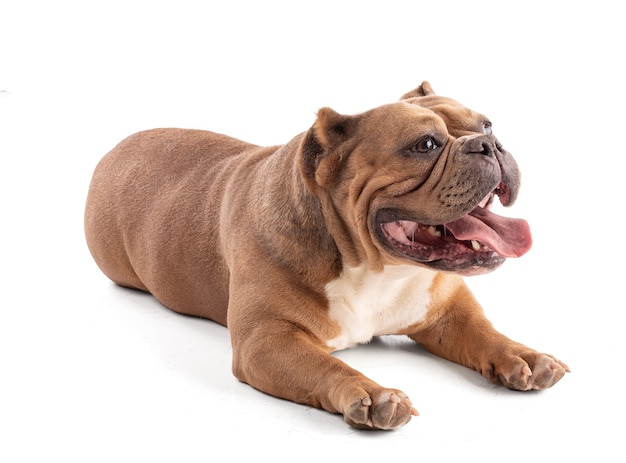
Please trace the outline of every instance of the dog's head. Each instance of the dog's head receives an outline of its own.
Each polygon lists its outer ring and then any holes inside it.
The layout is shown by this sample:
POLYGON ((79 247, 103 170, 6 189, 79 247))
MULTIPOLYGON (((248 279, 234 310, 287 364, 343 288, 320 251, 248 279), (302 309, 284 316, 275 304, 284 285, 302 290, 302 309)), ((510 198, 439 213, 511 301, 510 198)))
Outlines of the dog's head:
POLYGON ((463 106, 451 99, 435 95, 429 83, 425 82, 416 89, 404 95, 401 101, 352 116, 341 115, 328 108, 320 110, 314 126, 304 135, 299 152, 300 170, 308 186, 321 200, 329 229, 345 259, 355 265, 367 260, 373 266, 413 262, 438 270, 470 275, 488 272, 502 264, 505 258, 522 256, 531 246, 530 232, 525 220, 500 217, 489 210, 496 196, 505 207, 513 203, 519 190, 520 176, 516 162, 492 134, 491 123, 486 117, 463 106))

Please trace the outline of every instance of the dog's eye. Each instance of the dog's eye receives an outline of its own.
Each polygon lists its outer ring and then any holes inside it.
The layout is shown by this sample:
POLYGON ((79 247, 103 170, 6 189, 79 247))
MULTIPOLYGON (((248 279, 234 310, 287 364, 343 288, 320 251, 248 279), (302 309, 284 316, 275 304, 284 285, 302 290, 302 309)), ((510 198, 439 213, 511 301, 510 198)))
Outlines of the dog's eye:
POLYGON ((489 121, 484 121, 483 124, 483 133, 488 135, 492 134, 492 123, 489 121))
POLYGON ((417 153, 424 154, 428 153, 436 149, 438 145, 434 139, 430 137, 423 137, 413 146, 413 151, 417 153))

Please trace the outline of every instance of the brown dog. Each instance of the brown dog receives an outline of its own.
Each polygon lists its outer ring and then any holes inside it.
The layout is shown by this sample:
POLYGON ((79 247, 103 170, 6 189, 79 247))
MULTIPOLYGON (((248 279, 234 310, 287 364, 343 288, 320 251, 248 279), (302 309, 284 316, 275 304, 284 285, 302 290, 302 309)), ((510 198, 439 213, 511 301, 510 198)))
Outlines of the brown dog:
POLYGON ((491 272, 507 258, 523 255, 531 245, 530 231, 524 220, 503 218, 488 211, 496 195, 505 206, 514 202, 520 185, 517 164, 493 136, 488 119, 447 98, 436 96, 426 81, 398 102, 352 116, 341 115, 328 108, 321 109, 312 128, 283 146, 260 147, 211 132, 195 130, 159 129, 133 134, 104 157, 95 170, 87 201, 85 222, 88 245, 99 267, 117 284, 151 292, 161 303, 178 312, 208 318, 229 327, 233 348, 233 371, 237 378, 269 394, 344 415, 345 421, 357 428, 392 429, 407 423, 416 412, 404 392, 382 387, 329 354, 333 351, 369 341, 374 335, 405 334, 435 354, 474 369, 493 382, 518 390, 545 389, 556 383, 569 369, 561 361, 512 341, 494 329, 460 276, 491 272))

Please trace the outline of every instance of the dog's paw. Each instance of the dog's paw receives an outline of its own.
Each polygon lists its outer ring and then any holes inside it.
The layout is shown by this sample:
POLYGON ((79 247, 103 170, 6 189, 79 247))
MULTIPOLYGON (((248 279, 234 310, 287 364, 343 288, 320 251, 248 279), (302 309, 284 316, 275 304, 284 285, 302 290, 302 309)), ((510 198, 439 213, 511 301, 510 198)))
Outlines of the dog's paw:
POLYGON ((510 389, 523 391, 547 389, 557 383, 566 373, 570 371, 567 365, 554 357, 550 355, 540 353, 530 350, 514 354, 508 355, 489 365, 489 367, 483 370, 483 375, 493 383, 501 384, 510 389))
POLYGON ((397 428, 407 423, 412 417, 418 415, 417 411, 413 408, 411 402, 407 396, 401 391, 382 388, 374 392, 371 392, 358 399, 351 404, 344 415, 344 420, 353 427, 360 429, 375 429, 388 430, 397 428))

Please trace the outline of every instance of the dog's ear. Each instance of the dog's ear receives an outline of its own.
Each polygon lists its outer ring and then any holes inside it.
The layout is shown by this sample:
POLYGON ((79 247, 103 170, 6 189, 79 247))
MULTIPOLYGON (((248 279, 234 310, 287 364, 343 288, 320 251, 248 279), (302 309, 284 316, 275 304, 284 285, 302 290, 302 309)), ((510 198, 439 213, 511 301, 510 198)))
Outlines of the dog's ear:
POLYGON ((435 95, 435 93, 430 85, 427 81, 423 81, 417 88, 403 95, 400 99, 401 100, 417 97, 421 97, 426 96, 435 95))
POLYGON ((331 186, 335 174, 347 151, 346 142, 351 139, 358 122, 358 116, 341 115, 332 109, 326 107, 319 110, 314 125, 305 134, 299 150, 301 172, 307 180, 323 187, 331 186))

